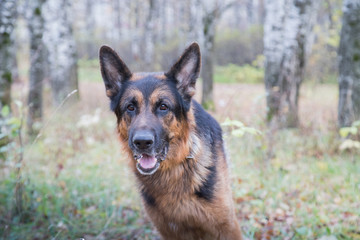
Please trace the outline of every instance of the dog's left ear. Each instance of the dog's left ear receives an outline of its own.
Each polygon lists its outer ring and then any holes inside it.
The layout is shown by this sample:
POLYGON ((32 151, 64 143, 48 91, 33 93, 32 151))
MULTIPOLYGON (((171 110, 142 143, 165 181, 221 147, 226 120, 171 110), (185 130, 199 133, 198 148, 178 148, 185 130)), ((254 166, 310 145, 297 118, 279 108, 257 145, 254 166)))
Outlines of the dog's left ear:
POLYGON ((179 59, 165 75, 171 80, 175 81, 178 90, 183 97, 185 101, 190 101, 192 96, 195 94, 195 87, 196 81, 199 76, 201 63, 201 58, 200 49, 198 44, 194 42, 187 48, 179 59))

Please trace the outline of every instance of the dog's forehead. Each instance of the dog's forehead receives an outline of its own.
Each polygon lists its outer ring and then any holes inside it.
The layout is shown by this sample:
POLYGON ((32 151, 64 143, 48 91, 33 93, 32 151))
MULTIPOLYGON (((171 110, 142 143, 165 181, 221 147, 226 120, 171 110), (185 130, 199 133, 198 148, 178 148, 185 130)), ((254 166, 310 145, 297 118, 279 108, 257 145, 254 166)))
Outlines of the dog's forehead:
POLYGON ((166 78, 165 74, 162 72, 135 72, 137 73, 133 73, 131 78, 129 79, 132 81, 139 81, 139 80, 152 78, 160 80, 165 80, 166 78))
POLYGON ((172 94, 173 96, 173 87, 170 81, 168 81, 164 73, 146 73, 140 72, 142 73, 134 73, 132 77, 129 82, 129 88, 136 91, 141 94, 145 101, 149 100, 153 103, 157 99, 166 96, 169 98, 173 99, 172 94))

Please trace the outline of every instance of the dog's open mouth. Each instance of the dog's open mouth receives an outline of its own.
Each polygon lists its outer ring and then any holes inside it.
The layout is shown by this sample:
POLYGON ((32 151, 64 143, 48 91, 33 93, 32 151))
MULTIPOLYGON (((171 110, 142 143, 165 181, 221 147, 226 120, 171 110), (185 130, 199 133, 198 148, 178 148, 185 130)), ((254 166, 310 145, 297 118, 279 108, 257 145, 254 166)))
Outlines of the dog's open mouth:
POLYGON ((137 161, 137 162, 136 166, 139 172, 144 175, 151 175, 157 171, 160 166, 160 162, 163 160, 160 157, 148 155, 146 154, 142 154, 140 155, 136 155, 134 156, 137 161))
POLYGON ((136 166, 139 172, 144 175, 150 175, 154 173, 159 167, 160 166, 160 162, 158 160, 155 156, 151 156, 146 154, 141 154, 143 155, 135 156, 137 162, 136 166))
POLYGON ((137 170, 143 175, 151 175, 157 171, 160 166, 160 163, 165 160, 167 151, 167 148, 165 147, 162 152, 156 155, 144 154, 146 153, 139 154, 135 154, 133 158, 137 161, 136 166, 137 170))

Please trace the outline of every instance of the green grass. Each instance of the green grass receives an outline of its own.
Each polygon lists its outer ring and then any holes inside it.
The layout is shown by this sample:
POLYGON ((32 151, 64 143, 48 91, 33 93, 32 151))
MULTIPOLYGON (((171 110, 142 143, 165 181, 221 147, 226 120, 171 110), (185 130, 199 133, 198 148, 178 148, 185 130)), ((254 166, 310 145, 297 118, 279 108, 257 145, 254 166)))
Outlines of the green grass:
POLYGON ((260 83, 263 81, 264 77, 264 70, 261 68, 255 67, 251 65, 245 64, 247 65, 240 66, 232 64, 230 64, 226 66, 218 66, 215 68, 214 81, 220 83, 260 83))
MULTIPOLYGON (((0 235, 7 239, 49 239, 53 237, 57 239, 74 239, 87 236, 95 237, 101 235, 107 239, 121 236, 126 238, 137 235, 142 236, 153 231, 149 224, 140 218, 141 212, 140 199, 135 190, 135 181, 124 161, 124 157, 119 148, 113 125, 108 122, 92 120, 100 115, 99 110, 89 114, 72 115, 79 109, 54 116, 50 126, 46 128, 46 133, 35 145, 26 147, 22 176, 25 187, 23 215, 15 218, 5 217, 11 215, 16 178, 13 167, 6 168, 2 166, 5 174, 1 175, 0 187, 1 191, 0 224, 0 235), (142 226, 141 233, 138 233, 137 225, 142 226), (74 128, 80 122, 85 125, 74 128), (5 226, 9 227, 8 231, 4 231, 5 226)), ((110 115, 105 110, 101 115, 110 115)), ((3 165, 14 165, 8 162, 3 165)))
MULTIPOLYGON (((106 98, 101 83, 90 83, 81 89, 83 94, 81 104, 63 109, 54 115, 51 110, 47 110, 46 118, 49 123, 43 130, 43 134, 35 144, 26 143, 21 175, 24 183, 24 211, 19 215, 14 214, 14 192, 16 181, 16 159, 0 162, 0 239, 108 239, 158 239, 158 235, 145 215, 137 189, 135 179, 128 167, 127 160, 120 149, 115 129, 116 119, 108 109, 106 98)), ((233 136, 225 129, 228 154, 231 160, 231 171, 233 194, 237 213, 244 235, 251 239, 316 239, 322 236, 334 236, 338 239, 360 239, 360 156, 358 152, 340 152, 338 148, 341 141, 338 137, 335 129, 325 122, 321 122, 321 129, 316 125, 305 126, 297 130, 285 130, 273 134, 274 158, 267 161, 263 159, 269 147, 264 137, 248 135, 238 138, 233 136)), ((304 91, 303 96, 307 99, 317 99, 320 90, 324 95, 334 93, 332 88, 322 88, 315 91, 304 91)), ((260 130, 265 136, 267 131, 263 122, 258 120, 262 114, 259 109, 258 114, 251 119, 249 125, 260 130)), ((242 93, 233 96, 233 102, 243 102, 251 99, 243 99, 242 93)), ((240 112, 240 107, 234 104, 231 112, 240 112)), ((311 104, 316 108, 324 103, 317 101, 318 105, 311 104)), ((218 113, 217 118, 225 118, 218 113)))
POLYGON ((355 233, 360 238, 358 230, 360 226, 360 212, 359 208, 360 198, 359 192, 360 188, 360 159, 352 160, 352 156, 345 154, 331 154, 331 148, 336 148, 336 146, 319 147, 317 143, 329 141, 325 138, 333 138, 333 135, 323 135, 319 137, 309 136, 295 130, 286 130, 277 134, 275 139, 276 157, 267 162, 257 156, 262 155, 261 145, 256 147, 256 139, 249 137, 237 141, 232 138, 230 149, 233 162, 233 176, 235 180, 233 186, 235 198, 238 203, 237 207, 239 214, 247 220, 242 222, 243 228, 248 230, 246 235, 251 238, 252 233, 258 237, 262 234, 268 235, 273 239, 283 239, 287 237, 298 239, 315 239, 325 235, 333 235, 340 239, 353 239, 355 233), (233 156, 241 156, 237 161, 233 156))
POLYGON ((88 60, 84 59, 80 59, 78 62, 78 73, 79 81, 94 82, 98 82, 102 81, 102 79, 100 71, 99 61, 98 59, 88 60))
MULTIPOLYGON (((234 64, 230 64, 226 66, 216 66, 214 76, 214 81, 218 83, 259 83, 263 82, 264 72, 263 68, 251 65, 245 64, 247 65, 239 66, 234 64)), ((82 59, 78 61, 79 80, 82 82, 101 82, 102 80, 101 74, 99 70, 99 62, 97 59, 91 60, 82 59)))

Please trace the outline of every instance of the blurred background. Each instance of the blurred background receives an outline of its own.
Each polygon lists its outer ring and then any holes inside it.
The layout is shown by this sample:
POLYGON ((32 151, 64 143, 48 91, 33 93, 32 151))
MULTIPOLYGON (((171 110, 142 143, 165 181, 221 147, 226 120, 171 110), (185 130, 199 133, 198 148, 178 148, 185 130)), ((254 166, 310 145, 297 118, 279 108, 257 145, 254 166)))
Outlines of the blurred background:
POLYGON ((115 50, 132 71, 167 71, 189 44, 195 41, 200 44, 202 56, 202 67, 195 97, 222 125, 227 146, 236 212, 245 237, 249 239, 360 239, 360 4, 358 0, 327 0, 321 1, 299 0, 142 0, 0 0, 0 239, 161 239, 144 212, 134 177, 122 152, 117 137, 115 116, 110 110, 99 68, 98 53, 99 47, 106 44, 115 50))

